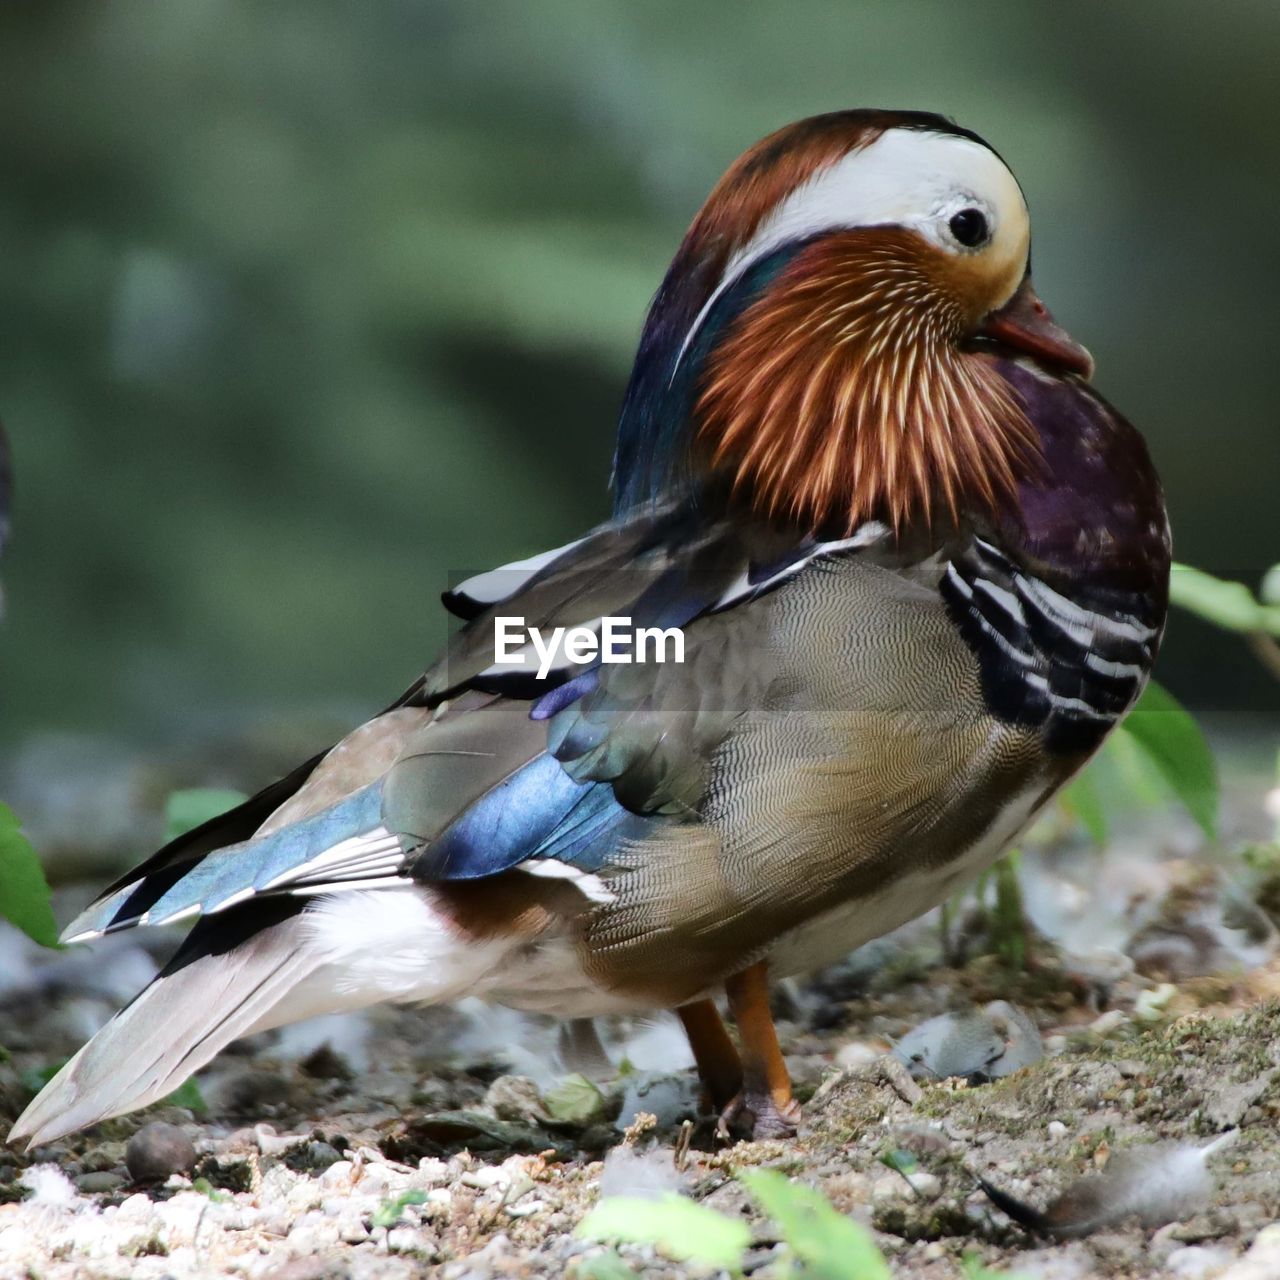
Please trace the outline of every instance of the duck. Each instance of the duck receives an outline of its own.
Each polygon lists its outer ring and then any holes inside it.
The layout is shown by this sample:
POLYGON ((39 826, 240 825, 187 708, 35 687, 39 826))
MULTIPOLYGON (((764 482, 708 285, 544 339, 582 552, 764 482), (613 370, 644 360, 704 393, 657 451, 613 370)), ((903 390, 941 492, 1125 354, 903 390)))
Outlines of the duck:
POLYGON ((1031 284, 1028 204, 1009 166, 983 138, 936 113, 851 108, 790 123, 750 147, 722 176, 693 220, 648 310, 617 427, 611 519, 569 544, 467 579, 441 597, 461 624, 435 663, 381 713, 239 806, 178 838, 108 887, 65 931, 70 944, 141 926, 195 921, 166 967, 53 1077, 16 1122, 9 1138, 36 1146, 164 1098, 232 1041, 297 1020, 381 1003, 432 1004, 473 996, 569 1021, 673 1009, 685 1027, 705 1098, 724 1131, 785 1139, 802 1121, 769 1005, 773 981, 817 968, 935 907, 999 856, 1097 750, 1141 694, 1159 649, 1167 606, 1171 538, 1160 484, 1141 434, 1092 387, 1093 359, 1053 318, 1031 284))

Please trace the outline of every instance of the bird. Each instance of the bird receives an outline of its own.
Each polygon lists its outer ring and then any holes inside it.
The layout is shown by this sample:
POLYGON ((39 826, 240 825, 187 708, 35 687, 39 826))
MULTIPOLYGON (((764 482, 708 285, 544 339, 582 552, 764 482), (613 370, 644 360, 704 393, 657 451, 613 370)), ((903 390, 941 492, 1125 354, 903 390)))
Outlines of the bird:
POLYGON ((573 543, 472 577, 442 594, 460 624, 437 661, 383 712, 238 807, 177 839, 111 885, 65 932, 67 942, 185 919, 195 923, 157 978, 59 1071, 16 1122, 9 1139, 37 1145, 163 1098, 232 1040, 305 1017, 388 1002, 428 1004, 474 996, 569 1020, 674 1009, 686 1030, 706 1101, 724 1132, 786 1139, 802 1121, 769 1005, 771 981, 819 967, 935 906, 992 862, 1097 750, 1141 694, 1162 640, 1171 542, 1161 487, 1141 434, 1092 387, 1093 359, 1054 319, 1032 286, 1027 200, 1004 159, 978 135, 935 113, 853 108, 789 123, 750 147, 730 166, 696 214, 648 309, 617 426, 611 518, 573 543), (605 628, 614 627, 615 661, 564 646, 550 662, 518 642, 498 659, 497 633, 605 628))

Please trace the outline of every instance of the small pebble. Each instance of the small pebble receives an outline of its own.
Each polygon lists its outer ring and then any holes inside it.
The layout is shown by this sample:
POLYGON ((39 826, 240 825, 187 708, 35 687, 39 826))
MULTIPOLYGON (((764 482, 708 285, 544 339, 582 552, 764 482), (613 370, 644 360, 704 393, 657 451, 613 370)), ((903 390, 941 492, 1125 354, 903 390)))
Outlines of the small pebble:
POLYGON ((138 1222, 144 1222, 152 1216, 153 1204, 151 1198, 144 1193, 138 1192, 129 1196, 117 1207, 116 1212, 119 1221, 138 1222))
POLYGON ((512 1075, 503 1075, 494 1080, 487 1092, 483 1103, 501 1120, 538 1125, 546 1123, 549 1118, 541 1093, 535 1081, 527 1077, 512 1075))
POLYGON ((317 1079, 348 1081, 355 1079, 355 1073, 347 1059, 325 1042, 298 1065, 303 1073, 317 1079))
POLYGON ((324 1189, 349 1188, 352 1182, 353 1170, 352 1162, 344 1159, 331 1164, 319 1177, 319 1182, 324 1189))
POLYGON ((318 1224, 308 1224, 297 1226, 289 1233, 288 1240, 289 1250, 296 1255, 313 1254, 337 1244, 341 1238, 337 1225, 325 1222, 318 1224))
POLYGON ((99 1194, 113 1192, 124 1183, 125 1179, 123 1175, 109 1170, 104 1170, 82 1174, 75 1178, 74 1182, 77 1189, 86 1194, 99 1194))
POLYGON ((256 1144, 263 1155, 277 1156, 307 1140, 304 1136, 295 1134, 278 1135, 272 1125, 263 1123, 254 1126, 254 1137, 256 1144))
POLYGON ((864 1041, 855 1040, 841 1046, 835 1056, 836 1065, 843 1069, 855 1069, 866 1066, 882 1056, 884 1050, 864 1041))
POLYGON ((418 1246, 420 1238, 418 1231, 409 1227, 397 1227, 388 1232, 386 1242, 388 1250, 392 1252, 405 1253, 414 1251, 418 1246))
POLYGON ((1057 1140, 1067 1135, 1068 1130, 1066 1125, 1059 1120, 1052 1120, 1047 1126, 1047 1131, 1048 1135, 1051 1140, 1057 1140))
POLYGON ((496 1187, 505 1187, 511 1183, 511 1175, 509 1171, 499 1166, 486 1166, 463 1175, 461 1179, 462 1184, 475 1189, 486 1190, 496 1187))
POLYGON ((1128 1020, 1126 1014, 1122 1010, 1115 1009, 1104 1012, 1089 1025, 1089 1030, 1100 1036, 1108 1035, 1125 1024, 1128 1020))
POLYGON ((1165 1262, 1166 1273, 1182 1280, 1200 1280, 1211 1275, 1220 1275, 1223 1269, 1232 1259, 1232 1251, 1221 1248, 1207 1248, 1196 1244, 1171 1251, 1165 1262))
POLYGON ((872 1200, 878 1203, 906 1198, 911 1194, 905 1181, 898 1175, 888 1175, 877 1179, 874 1183, 872 1189, 872 1200))
POLYGON ((534 1199, 526 1199, 517 1204, 509 1204, 506 1211, 510 1216, 519 1218, 534 1215, 544 1210, 546 1206, 544 1201, 534 1199))
POLYGON ((312 1141, 306 1148, 306 1162, 308 1167, 317 1172, 325 1170, 342 1159, 341 1155, 333 1146, 326 1142, 312 1141))
POLYGON ((1141 992, 1134 1002, 1133 1016, 1140 1021, 1157 1021, 1165 1016, 1165 1008, 1177 993, 1177 987, 1170 983, 1163 983, 1153 989, 1141 992))
POLYGON ((138 1183, 162 1182, 175 1173, 184 1173, 195 1165, 196 1153, 192 1141, 182 1129, 177 1126, 157 1121, 142 1127, 128 1142, 125 1159, 130 1176, 138 1183))
POLYGON ((448 1184, 452 1180, 453 1175, 447 1162, 436 1158, 424 1157, 419 1162, 418 1171, 421 1176, 420 1180, 425 1180, 428 1185, 440 1186, 448 1184))
POLYGON ((370 1234, 363 1222, 356 1218, 348 1218, 339 1223, 340 1237, 344 1243, 353 1244, 362 1243, 369 1239, 370 1234))

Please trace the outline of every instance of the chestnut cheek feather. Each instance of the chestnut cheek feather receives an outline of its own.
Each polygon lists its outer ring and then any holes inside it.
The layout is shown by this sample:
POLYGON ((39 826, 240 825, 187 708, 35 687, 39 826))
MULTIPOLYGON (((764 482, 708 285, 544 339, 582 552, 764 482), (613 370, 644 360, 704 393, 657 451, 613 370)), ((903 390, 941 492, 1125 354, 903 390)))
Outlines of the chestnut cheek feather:
POLYGON ((896 530, 919 518, 928 523, 943 514, 954 523, 966 507, 994 512, 1016 502, 1017 483, 1038 456, 1036 436, 1009 387, 985 357, 961 351, 957 345, 981 313, 986 283, 975 266, 956 263, 909 232, 886 228, 826 237, 801 252, 772 286, 737 318, 711 355, 695 411, 699 444, 710 467, 727 472, 736 491, 765 516, 786 518, 816 529, 844 528, 848 533, 866 519, 886 519, 896 530))

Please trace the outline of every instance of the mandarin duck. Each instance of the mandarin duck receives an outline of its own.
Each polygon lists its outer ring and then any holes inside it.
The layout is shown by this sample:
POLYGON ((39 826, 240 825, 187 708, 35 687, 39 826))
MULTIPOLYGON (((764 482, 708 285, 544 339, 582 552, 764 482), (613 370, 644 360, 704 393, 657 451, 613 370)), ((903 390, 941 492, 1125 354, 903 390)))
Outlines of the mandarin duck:
POLYGON ((686 1028, 706 1096, 727 1122, 738 1116, 760 1136, 792 1133, 799 1116, 770 1012, 768 980, 817 967, 925 912, 993 861, 1097 749, 1142 691, 1164 630, 1170 545, 1162 494, 1141 435, 1090 387, 1091 357, 1056 324, 1030 284, 1028 208, 1013 173, 980 136, 929 113, 853 109, 804 120, 766 137, 735 161, 696 216, 650 307, 621 413, 613 474, 614 517, 577 542, 464 581, 443 598, 464 623, 440 659, 384 712, 232 811, 177 839, 107 889, 67 930, 66 941, 194 917, 196 923, 157 979, 68 1062, 24 1112, 10 1136, 37 1144, 164 1097, 232 1040, 305 1017, 383 1002, 444 1002, 471 995, 569 1019, 674 1008, 686 1028), (624 636, 679 632, 684 660, 606 661, 563 652, 540 662, 528 643, 497 660, 496 635, 514 619, 528 628, 624 626, 624 636), (738 1031, 736 1046, 715 1003, 722 991, 738 1031))

